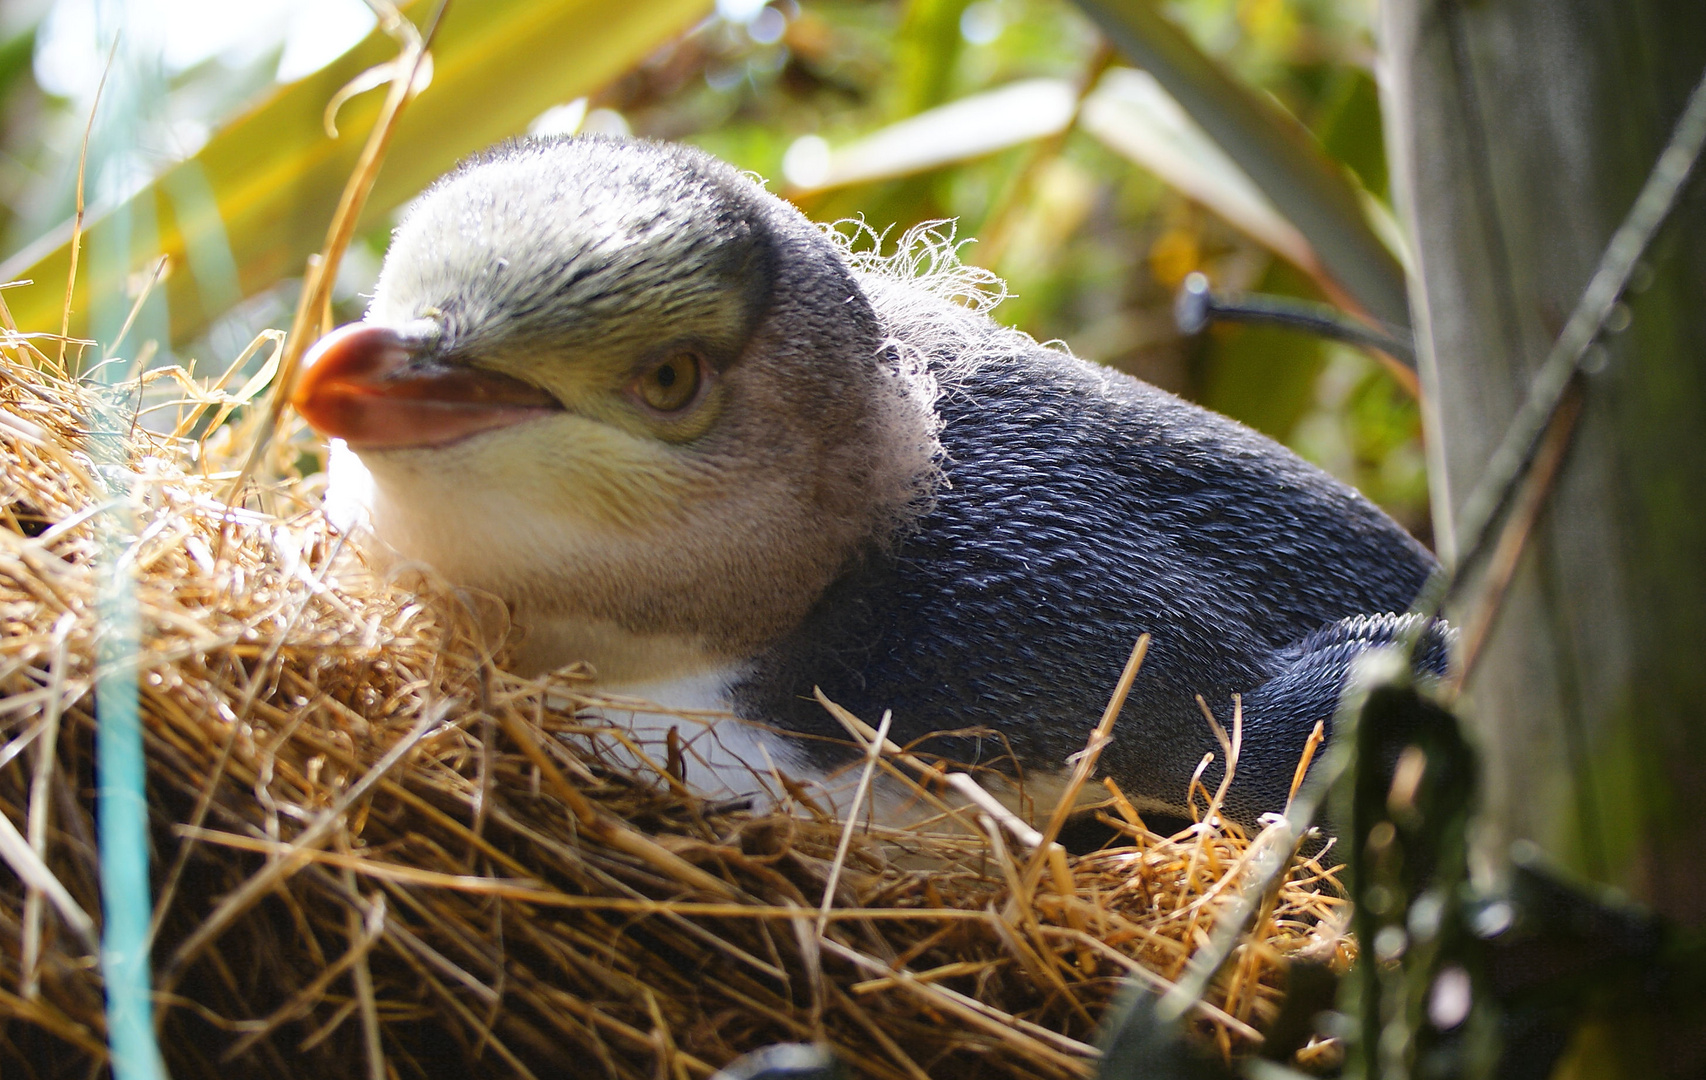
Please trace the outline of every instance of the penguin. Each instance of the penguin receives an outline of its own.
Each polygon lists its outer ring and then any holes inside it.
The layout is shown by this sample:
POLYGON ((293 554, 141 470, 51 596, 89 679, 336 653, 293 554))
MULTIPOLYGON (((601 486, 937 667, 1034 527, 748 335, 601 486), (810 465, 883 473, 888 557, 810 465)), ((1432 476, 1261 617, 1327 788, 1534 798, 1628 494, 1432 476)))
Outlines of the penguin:
POLYGON ((1224 814, 1246 824, 1284 806, 1303 747, 1317 722, 1330 722, 1353 660, 1413 626, 1405 611, 1437 563, 1425 547, 1360 494, 1261 434, 1136 379, 1039 344, 964 301, 969 276, 945 256, 879 259, 814 224, 751 177, 690 146, 594 135, 512 141, 467 160, 417 198, 397 226, 364 320, 335 331, 312 348, 292 401, 311 426, 332 440, 327 504, 396 557, 428 564, 450 582, 502 597, 525 634, 510 663, 525 675, 584 661, 611 692, 730 714, 741 733, 720 741, 743 767, 829 777, 854 753, 813 689, 871 722, 888 713, 891 739, 922 753, 1039 783, 1062 776, 1085 742, 1139 634, 1152 642, 1100 766, 1142 810, 1181 815, 1206 753, 1211 791, 1224 765, 1205 708, 1227 727, 1238 710, 1244 742, 1224 814))

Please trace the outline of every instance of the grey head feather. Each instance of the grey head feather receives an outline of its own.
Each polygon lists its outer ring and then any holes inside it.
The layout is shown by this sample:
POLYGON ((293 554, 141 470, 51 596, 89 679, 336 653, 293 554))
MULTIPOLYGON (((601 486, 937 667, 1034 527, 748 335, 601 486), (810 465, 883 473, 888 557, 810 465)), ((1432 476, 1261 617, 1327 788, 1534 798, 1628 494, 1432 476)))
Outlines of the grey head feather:
POLYGON ((540 345, 570 350, 594 333, 610 348, 612 334, 649 342, 659 326, 686 325, 709 328, 713 360, 732 361, 769 300, 775 255, 771 238, 762 227, 762 192, 734 170, 678 147, 613 139, 551 139, 507 143, 463 164, 420 196, 396 232, 368 318, 397 325, 428 317, 440 325, 445 350, 474 352, 540 345))

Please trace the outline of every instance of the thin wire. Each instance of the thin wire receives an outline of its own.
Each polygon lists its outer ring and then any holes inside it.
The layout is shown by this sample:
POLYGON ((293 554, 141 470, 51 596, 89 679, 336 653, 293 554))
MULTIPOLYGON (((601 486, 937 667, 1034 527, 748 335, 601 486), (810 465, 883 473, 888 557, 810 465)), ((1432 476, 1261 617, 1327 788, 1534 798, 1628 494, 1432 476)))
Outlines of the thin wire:
POLYGON ((1415 347, 1407 332, 1393 327, 1377 328, 1343 315, 1337 308, 1290 297, 1261 293, 1223 295, 1212 292, 1205 274, 1194 272, 1187 276, 1175 300, 1175 321, 1179 331, 1190 336, 1201 332, 1212 322, 1226 321, 1286 327, 1384 353, 1408 368, 1416 367, 1415 347))

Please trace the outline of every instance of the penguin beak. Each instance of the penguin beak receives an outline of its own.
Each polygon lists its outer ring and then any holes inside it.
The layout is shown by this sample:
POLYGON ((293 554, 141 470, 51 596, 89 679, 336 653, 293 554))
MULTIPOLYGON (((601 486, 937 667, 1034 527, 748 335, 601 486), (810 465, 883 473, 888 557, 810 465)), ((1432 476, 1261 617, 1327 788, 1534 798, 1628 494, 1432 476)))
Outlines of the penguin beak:
POLYGON ((479 433, 532 420, 562 410, 562 404, 543 389, 495 371, 442 361, 389 327, 351 323, 318 340, 304 358, 304 370, 291 402, 313 428, 328 437, 339 438, 355 449, 391 449, 444 446, 479 433))

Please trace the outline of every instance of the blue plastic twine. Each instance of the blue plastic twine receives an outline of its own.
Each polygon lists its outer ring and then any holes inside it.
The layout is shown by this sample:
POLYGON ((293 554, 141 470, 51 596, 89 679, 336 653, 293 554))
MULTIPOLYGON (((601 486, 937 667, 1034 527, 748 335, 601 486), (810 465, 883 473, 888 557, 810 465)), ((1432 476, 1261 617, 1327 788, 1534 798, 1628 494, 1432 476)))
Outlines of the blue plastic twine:
MULTIPOLYGON (((96 682, 96 806, 103 919, 100 959, 106 994, 108 1037, 114 1080, 164 1080, 166 1074, 154 1034, 149 946, 152 899, 149 875, 149 836, 144 754, 137 675, 141 645, 132 560, 126 556, 134 531, 128 500, 130 478, 122 465, 112 464, 100 470, 117 505, 103 515, 101 564, 106 571, 98 601, 99 627, 96 682)), ((118 447, 120 433, 113 431, 115 417, 108 407, 99 409, 97 446, 118 447)))

